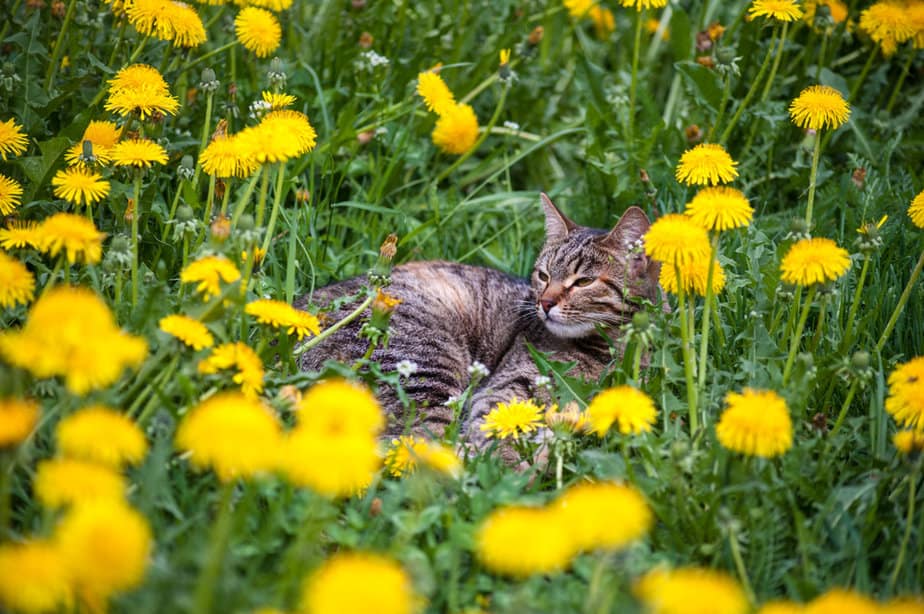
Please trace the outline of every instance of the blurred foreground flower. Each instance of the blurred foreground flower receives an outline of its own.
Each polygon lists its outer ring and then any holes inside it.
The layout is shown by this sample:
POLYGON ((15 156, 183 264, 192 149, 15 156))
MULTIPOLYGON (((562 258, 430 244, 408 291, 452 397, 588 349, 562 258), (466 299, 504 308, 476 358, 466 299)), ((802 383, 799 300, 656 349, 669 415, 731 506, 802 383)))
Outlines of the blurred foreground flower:
POLYGON ((459 103, 446 108, 438 119, 432 134, 433 143, 444 152, 454 154, 463 154, 469 151, 477 141, 479 128, 477 118, 471 105, 459 103))
POLYGON ((17 125, 13 118, 5 122, 0 122, 0 157, 5 161, 10 156, 17 156, 25 152, 28 144, 28 139, 21 126, 17 125))
POLYGON ((125 10, 129 23, 142 35, 155 37, 161 40, 168 41, 179 47, 188 48, 196 47, 205 42, 207 37, 203 23, 195 9, 182 2, 171 0, 133 0, 126 4, 125 10))
POLYGON ((898 365, 888 377, 889 395, 885 402, 885 409, 898 423, 902 427, 924 432, 924 357, 917 357, 905 363, 898 365))
POLYGON ((93 405, 78 410, 62 419, 55 429, 57 447, 60 453, 67 456, 86 460, 116 468, 120 468, 126 465, 139 465, 147 453, 148 447, 143 431, 134 421, 122 412, 99 405, 93 405))
POLYGON ((569 488, 554 503, 561 515, 560 521, 567 531, 571 532, 577 548, 584 551, 621 549, 647 534, 653 522, 653 515, 643 496, 632 486, 609 482, 595 483, 581 483, 569 488), (616 517, 619 521, 613 522, 616 517))
POLYGON ((462 469, 462 464, 455 452, 447 446, 418 437, 412 436, 404 436, 391 440, 391 445, 385 457, 385 465, 392 476, 399 477, 413 473, 417 470, 418 466, 422 466, 451 477, 460 477, 462 469))
POLYGON ((40 408, 36 402, 13 398, 0 398, 0 452, 5 448, 17 445, 30 435, 38 422, 40 415, 40 408))
POLYGON ((421 600, 414 594, 410 577, 396 561, 378 554, 359 552, 341 552, 328 559, 306 579, 303 588, 301 607, 299 611, 308 614, 331 614, 371 612, 378 614, 410 614, 418 609, 421 600))
POLYGON ((565 569, 570 563, 580 546, 575 540, 576 534, 561 522, 559 509, 516 506, 498 508, 486 518, 477 531, 475 548, 477 557, 487 567, 494 572, 521 578, 534 574, 543 574, 559 572, 565 569))
POLYGON ((63 556, 56 544, 49 540, 34 540, 21 543, 5 543, 0 546, 0 609, 35 614, 59 611, 70 611, 73 607, 73 594, 71 577, 63 556))
POLYGON ((179 340, 184 344, 192 348, 197 351, 205 348, 210 347, 214 344, 214 338, 206 326, 197 320, 181 314, 175 314, 163 317, 160 321, 158 325, 161 330, 179 340))
POLYGON ((112 468, 87 461, 70 458, 56 458, 42 461, 37 465, 33 487, 36 500, 46 507, 52 509, 63 507, 67 505, 84 503, 101 499, 123 500, 127 487, 125 479, 112 468))
POLYGON ((264 366, 260 358, 252 348, 243 342, 231 342, 215 347, 209 355, 198 363, 198 373, 210 375, 226 370, 234 371, 232 378, 234 383, 240 385, 244 395, 253 399, 263 391, 264 366))
POLYGON ((896 52, 898 45, 915 36, 914 22, 909 17, 907 3, 890 0, 884 0, 873 4, 861 12, 859 23, 859 28, 867 33, 873 41, 880 46, 884 55, 888 57, 896 52))
POLYGON ((41 222, 35 229, 35 244, 40 251, 54 258, 63 251, 69 263, 74 264, 81 261, 87 264, 95 264, 100 262, 102 254, 102 241, 106 234, 98 231, 92 221, 82 216, 69 213, 60 212, 52 215, 41 222))
POLYGON ((240 272, 230 260, 220 255, 212 255, 202 257, 186 266, 181 272, 179 280, 183 283, 197 283, 196 290, 202 294, 203 300, 207 300, 222 293, 221 282, 232 283, 240 279, 240 272))
POLYGON ((452 93, 442 78, 438 73, 431 70, 419 73, 417 83, 416 91, 423 98, 426 108, 430 111, 434 112, 438 115, 442 115, 450 110, 457 104, 452 93))
POLYGON ((18 304, 26 304, 33 299, 35 287, 35 278, 23 263, 4 252, 0 251, 0 308, 10 308, 18 304))
POLYGON ((636 582, 632 592, 647 606, 647 611, 653 614, 746 614, 750 609, 745 593, 733 578, 720 571, 693 567, 673 569, 654 569, 646 574, 636 582))

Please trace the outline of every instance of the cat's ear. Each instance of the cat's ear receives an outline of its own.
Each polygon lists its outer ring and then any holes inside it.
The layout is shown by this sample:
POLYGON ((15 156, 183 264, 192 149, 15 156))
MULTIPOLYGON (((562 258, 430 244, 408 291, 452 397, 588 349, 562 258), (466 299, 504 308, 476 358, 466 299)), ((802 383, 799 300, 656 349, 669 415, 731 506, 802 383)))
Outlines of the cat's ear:
POLYGON ((600 240, 602 244, 617 250, 627 250, 642 238, 650 226, 650 222, 646 214, 638 206, 632 206, 626 210, 612 230, 600 240))
POLYGON ((545 214, 546 239, 550 242, 557 242, 563 240, 568 234, 578 226, 569 219, 559 210, 545 193, 541 193, 540 198, 545 214))

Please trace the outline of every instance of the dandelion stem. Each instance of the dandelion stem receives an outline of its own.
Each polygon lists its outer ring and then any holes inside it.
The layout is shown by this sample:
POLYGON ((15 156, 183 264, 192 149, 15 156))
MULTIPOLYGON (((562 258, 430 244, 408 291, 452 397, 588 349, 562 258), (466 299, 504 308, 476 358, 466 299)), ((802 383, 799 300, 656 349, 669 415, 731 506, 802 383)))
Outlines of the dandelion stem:
POLYGON ((847 99, 848 103, 853 102, 858 92, 865 80, 873 64, 873 62, 878 55, 878 45, 869 55, 867 61, 852 88, 847 99))
POLYGON ((914 285, 918 278, 924 265, 924 252, 922 252, 907 284, 886 326, 875 347, 876 353, 880 352, 891 334, 894 327, 909 298, 914 285))
POLYGON ((232 230, 235 228, 248 203, 259 178, 265 172, 262 165, 251 178, 238 201, 238 203, 232 216, 231 224, 232 230))
POLYGON ((813 213, 813 208, 816 185, 817 177, 817 170, 819 162, 822 143, 821 133, 816 132, 815 139, 810 176, 810 181, 809 188, 805 221, 808 229, 811 230, 813 213))
POLYGON ((731 119, 728 125, 722 133, 718 143, 722 144, 726 143, 734 127, 755 94, 767 68, 771 57, 778 29, 775 27, 766 53, 757 75, 752 82, 744 98, 739 105, 731 119))
POLYGON ((853 334, 855 329, 854 322, 858 309, 861 295, 864 285, 871 257, 869 253, 866 253, 861 271, 853 297, 846 321, 844 334, 840 348, 842 352, 848 349, 853 340, 853 334))
POLYGON ((842 405, 835 422, 828 436, 829 439, 833 439, 839 431, 846 416, 848 410, 857 390, 859 382, 859 378, 854 378, 849 389, 846 397, 842 405))
POLYGON ((131 65, 137 58, 140 54, 144 48, 150 36, 151 35, 146 35, 140 40, 138 45, 133 51, 125 65, 131 65))
POLYGON ((905 529, 893 572, 890 576, 886 593, 891 594, 896 584, 901 569, 904 562, 905 555, 910 538, 915 508, 916 490, 919 468, 921 463, 919 458, 914 464, 909 480, 909 495, 905 529))
POLYGON ((917 51, 917 49, 913 49, 910 53, 907 53, 905 62, 903 66, 901 74, 891 94, 886 107, 886 112, 891 113, 893 107, 896 102, 905 80, 909 73, 911 65, 917 51))
POLYGON ((787 38, 788 26, 788 22, 784 22, 779 40, 779 42, 772 67, 761 97, 761 102, 765 101, 768 97, 772 88, 772 85, 779 67, 783 53, 785 42, 787 38))
POLYGON ((107 67, 111 67, 120 48, 124 38, 124 33, 127 24, 127 20, 121 19, 116 40, 109 58, 107 62, 107 67))
POLYGON ((682 350, 687 391, 687 396, 691 439, 698 429, 697 390, 693 370, 695 357, 692 348, 686 305, 685 290, 680 282, 681 278, 678 264, 674 262, 675 274, 678 281, 678 293, 682 350))
POLYGON ((259 198, 257 206, 255 222, 256 227, 260 228, 263 224, 263 220, 265 216, 265 209, 268 190, 270 173, 265 168, 261 182, 259 198))
POLYGON ((734 529, 730 527, 728 535, 730 548, 735 565, 737 571, 746 596, 749 602, 753 606, 756 602, 756 598, 747 573, 740 550, 736 533, 734 529))
POLYGON ((376 296, 370 292, 369 296, 352 312, 338 322, 326 329, 293 352, 296 357, 309 350, 320 343, 328 337, 334 334, 336 331, 350 323, 363 313, 371 304, 376 296))
POLYGON ((136 171, 134 182, 134 195, 131 226, 133 256, 131 266, 132 292, 132 306, 133 310, 137 306, 139 287, 139 228, 140 206, 141 184, 142 177, 140 171, 136 171))
POLYGON ((235 46, 237 43, 236 39, 224 45, 206 53, 185 65, 179 70, 179 74, 181 74, 192 68, 203 61, 223 52, 228 49, 235 46))
POLYGON ((201 156, 207 145, 208 137, 210 129, 212 111, 213 107, 213 91, 208 91, 206 98, 206 110, 200 138, 200 144, 194 176, 192 182, 193 188, 197 187, 202 168, 201 161, 201 156))
MULTIPOLYGON (((708 351, 711 321, 711 312, 713 304, 713 287, 714 267, 716 256, 718 249, 719 233, 715 232, 711 242, 711 249, 709 259, 705 292, 705 301, 703 312, 702 333, 700 343, 699 370, 697 374, 698 379, 697 387, 699 395, 703 393, 705 385, 706 373, 706 362, 708 351)), ((678 286, 681 278, 677 277, 678 286)))
POLYGON ((817 291, 817 286, 813 285, 809 291, 795 330, 790 342, 790 348, 783 374, 783 386, 787 385, 797 350, 800 344, 802 334, 814 298, 817 291))
POLYGON ((810 348, 810 353, 815 353, 816 350, 819 344, 827 312, 827 298, 822 298, 819 308, 819 316, 817 321, 815 333, 814 333, 810 348))
POLYGON ((280 162, 277 168, 274 200, 266 232, 263 241, 262 249, 265 253, 269 248, 273 233, 277 220, 284 192, 283 188, 285 176, 286 166, 284 162, 280 162))
POLYGON ((215 175, 210 175, 209 180, 206 205, 203 220, 204 228, 208 228, 212 212, 216 180, 215 175))
POLYGON ((726 73, 724 81, 722 96, 718 111, 714 122, 710 129, 707 141, 712 142, 716 131, 724 115, 730 95, 730 73, 726 73))
MULTIPOLYGON (((167 221, 174 220, 175 215, 181 193, 185 183, 185 180, 181 179, 178 185, 173 198, 167 221)), ((169 224, 165 224, 162 232, 161 239, 162 243, 166 241, 170 226, 169 224)))
POLYGON ((59 65, 62 52, 64 45, 64 40, 75 11, 76 5, 76 0, 70 0, 67 9, 61 29, 57 38, 52 52, 52 56, 46 73, 45 90, 50 91, 59 65))
POLYGON ((193 612, 197 614, 206 614, 210 612, 213 598, 214 588, 220 572, 221 566, 228 544, 233 523, 233 516, 232 497, 234 489, 234 482, 230 481, 222 485, 218 515, 212 530, 208 555, 205 565, 200 574, 195 594, 193 612))
POLYGON ((630 87, 630 97, 626 128, 626 143, 631 151, 635 151, 633 138, 634 134, 634 122, 638 75, 638 67, 641 39, 641 27, 645 10, 638 10, 635 16, 635 28, 632 61, 630 87))

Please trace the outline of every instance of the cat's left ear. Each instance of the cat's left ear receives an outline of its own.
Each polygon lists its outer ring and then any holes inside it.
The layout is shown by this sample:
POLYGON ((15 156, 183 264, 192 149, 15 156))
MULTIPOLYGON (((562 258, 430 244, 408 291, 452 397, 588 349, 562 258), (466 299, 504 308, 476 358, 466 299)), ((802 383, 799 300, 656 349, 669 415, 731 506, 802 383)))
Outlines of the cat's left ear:
POLYGON ((616 250, 626 250, 630 248, 643 237, 650 227, 650 222, 645 213, 638 206, 632 206, 626 210, 613 229, 606 235, 600 239, 600 243, 616 250))

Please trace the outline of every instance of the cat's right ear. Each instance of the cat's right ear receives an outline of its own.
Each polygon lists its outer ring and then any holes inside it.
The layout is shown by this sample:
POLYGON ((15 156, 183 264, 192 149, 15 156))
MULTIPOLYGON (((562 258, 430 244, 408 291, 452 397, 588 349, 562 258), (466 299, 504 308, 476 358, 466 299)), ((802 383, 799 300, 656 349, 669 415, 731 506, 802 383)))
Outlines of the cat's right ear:
POLYGON ((569 219, 559 210, 545 193, 541 193, 540 198, 545 214, 546 239, 550 242, 556 242, 564 240, 568 233, 577 228, 577 225, 569 219))

